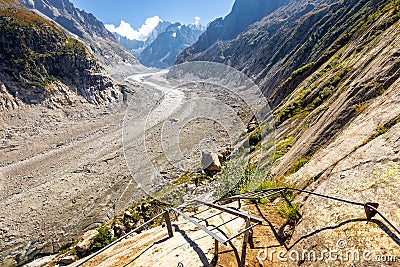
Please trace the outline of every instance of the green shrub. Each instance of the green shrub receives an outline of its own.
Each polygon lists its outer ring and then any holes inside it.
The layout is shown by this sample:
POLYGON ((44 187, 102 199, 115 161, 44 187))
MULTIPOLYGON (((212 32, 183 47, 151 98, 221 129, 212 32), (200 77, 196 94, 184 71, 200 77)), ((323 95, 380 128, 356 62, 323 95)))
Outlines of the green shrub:
POLYGON ((292 146, 294 142, 294 137, 292 136, 286 137, 283 141, 276 145, 276 149, 275 154, 273 158, 273 161, 275 161, 286 154, 292 146))
POLYGON ((363 102, 364 103, 360 103, 356 105, 355 105, 354 109, 356 117, 358 115, 366 109, 367 105, 367 103, 363 102))
POLYGON ((220 185, 218 188, 219 191, 218 194, 219 197, 229 197, 234 195, 253 191, 258 189, 259 185, 266 179, 270 178, 271 174, 266 172, 264 169, 260 168, 256 165, 249 162, 245 160, 241 161, 228 163, 226 168, 222 174, 218 178, 220 185))
POLYGON ((278 207, 277 212, 281 217, 287 220, 289 224, 295 224, 301 217, 299 211, 299 206, 297 205, 290 205, 287 203, 283 203, 278 207))
POLYGON ((290 168, 290 173, 294 173, 296 172, 307 163, 308 163, 308 162, 310 158, 308 157, 304 157, 302 158, 301 158, 293 163, 291 169, 290 168))
POLYGON ((313 67, 315 64, 316 66, 316 62, 311 62, 307 64, 296 70, 291 74, 291 78, 292 78, 297 75, 302 74, 313 67))
POLYGON ((98 233, 93 240, 93 242, 89 249, 92 253, 97 251, 108 245, 114 241, 110 232, 110 228, 106 227, 99 227, 101 228, 97 229, 98 233))
MULTIPOLYGON (((273 179, 275 178, 272 174, 271 176, 267 178, 262 182, 258 188, 258 190, 264 190, 277 188, 286 187, 291 187, 291 186, 285 183, 284 183, 279 179, 273 179)), ((290 200, 294 199, 293 198, 293 191, 289 190, 285 190, 284 193, 286 197, 290 200)), ((281 195, 279 193, 275 193, 277 194, 271 195, 268 199, 271 201, 273 201, 281 195)))
POLYGON ((257 129, 250 133, 249 138, 249 143, 251 152, 252 150, 253 152, 258 145, 259 145, 262 140, 262 137, 260 128, 257 128, 257 129))

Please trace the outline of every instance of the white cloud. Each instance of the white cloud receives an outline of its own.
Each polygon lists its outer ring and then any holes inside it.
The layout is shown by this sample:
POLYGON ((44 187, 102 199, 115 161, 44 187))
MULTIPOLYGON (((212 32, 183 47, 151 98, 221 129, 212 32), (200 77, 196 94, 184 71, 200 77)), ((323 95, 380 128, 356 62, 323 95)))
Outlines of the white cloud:
POLYGON ((196 15, 194 25, 196 26, 200 26, 200 18, 201 17, 197 16, 196 15))
POLYGON ((144 24, 137 30, 133 29, 131 25, 125 21, 121 20, 120 24, 117 28, 115 25, 111 24, 106 24, 105 26, 107 30, 114 33, 118 33, 118 34, 131 40, 138 40, 143 41, 147 39, 154 29, 156 26, 157 28, 158 23, 162 21, 158 16, 154 16, 154 17, 147 18, 144 24))

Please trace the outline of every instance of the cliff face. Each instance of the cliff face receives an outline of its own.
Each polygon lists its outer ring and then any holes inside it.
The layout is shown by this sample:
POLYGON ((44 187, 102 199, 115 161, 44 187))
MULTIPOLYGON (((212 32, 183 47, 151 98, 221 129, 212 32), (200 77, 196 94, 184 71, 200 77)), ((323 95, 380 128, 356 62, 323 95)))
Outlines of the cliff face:
MULTIPOLYGON (((292 139, 289 150, 275 163, 274 171, 280 175, 286 173, 288 182, 299 188, 305 187, 316 192, 362 203, 369 202, 379 203, 379 210, 398 228, 400 224, 398 195, 400 191, 399 152, 399 133, 400 111, 399 107, 400 79, 400 58, 399 21, 400 1, 381 1, 381 5, 367 16, 357 25, 349 41, 322 66, 299 85, 277 111, 278 118, 287 113, 285 121, 278 126, 279 140, 292 139), (293 167, 303 159, 308 162, 299 169, 293 167)), ((372 253, 367 259, 345 261, 350 263, 372 265, 381 255, 398 255, 399 247, 398 233, 378 215, 367 225, 363 208, 334 201, 301 195, 298 200, 303 206, 303 219, 297 226, 292 240, 293 250, 308 250, 321 251, 326 248, 337 249, 339 240, 345 240, 345 251, 356 251, 361 255, 366 252, 372 253)), ((393 266, 393 263, 385 262, 378 266, 393 266)), ((330 266, 341 266, 337 260, 330 266)), ((314 266, 324 266, 320 263, 314 266)))
POLYGON ((50 105, 57 105, 70 104, 76 95, 82 96, 89 102, 95 104, 112 101, 117 95, 117 91, 111 79, 106 76, 104 71, 97 61, 87 50, 85 46, 78 41, 66 35, 61 28, 46 20, 15 2, 12 5, 10 1, 3 1, 0 13, 0 85, 1 92, 0 103, 0 109, 9 109, 16 108, 20 103, 33 104, 43 103, 47 101, 50 105))
MULTIPOLYGON (((364 60, 367 51, 363 49, 374 39, 378 43, 382 33, 397 22, 399 18, 395 10, 381 11, 387 3, 397 8, 397 1, 307 1, 297 0, 289 3, 251 26, 234 40, 214 45, 194 58, 186 58, 184 53, 180 55, 180 59, 214 61, 230 65, 244 72, 258 84, 268 97, 271 107, 275 110, 276 124, 282 133, 277 136, 290 142, 288 146, 301 135, 325 110, 316 111, 338 91, 348 90, 350 88, 338 89, 344 83, 353 81, 360 68, 364 69, 368 65, 355 66, 355 61, 349 61, 350 56, 358 55, 364 60), (386 19, 376 22, 376 14, 384 15, 386 19), (297 129, 295 133, 289 134, 293 127, 297 129), (373 21, 379 24, 373 27, 373 21), (314 117, 309 117, 310 112, 314 117)), ((333 119, 320 126, 319 133, 309 136, 311 146, 303 146, 295 161, 302 156, 310 156, 322 146, 330 142, 333 136, 353 118, 352 106, 358 103, 363 103, 374 98, 381 88, 388 88, 396 79, 390 76, 397 71, 398 65, 391 65, 394 61, 384 61, 388 69, 387 73, 382 71, 373 86, 359 88, 360 94, 351 93, 351 101, 348 107, 333 119)), ((289 169, 293 158, 289 158, 284 165, 280 165, 278 173, 282 174, 289 169)), ((289 149, 278 148, 278 158, 289 149)), ((383 65, 374 67, 382 70, 383 65)))
MULTIPOLYGON (((265 92, 274 111, 276 131, 276 142, 272 172, 283 181, 298 188, 305 188, 315 192, 362 203, 375 202, 380 204, 379 209, 396 227, 400 225, 398 196, 400 175, 398 163, 400 159, 399 129, 400 115, 399 105, 400 81, 400 44, 399 39, 400 0, 368 1, 298 1, 290 1, 290 3, 255 23, 233 40, 218 43, 197 54, 180 54, 180 61, 207 60, 228 64, 242 71, 256 81, 265 92)), ((367 225, 363 208, 334 201, 300 194, 295 200, 301 207, 302 219, 298 224, 291 240, 291 249, 298 252, 309 251, 320 253, 326 249, 372 253, 370 259, 350 260, 345 264, 371 265, 378 255, 398 255, 398 233, 377 215, 373 221, 367 225), (338 247, 338 240, 344 240, 347 244, 344 248, 338 247)), ((327 262, 314 262, 298 260, 287 264, 291 266, 326 266, 327 262)), ((343 266, 343 261, 328 262, 329 266, 343 266)))
POLYGON ((91 14, 75 8, 73 4, 67 0, 20 0, 19 2, 28 8, 36 10, 54 21, 73 34, 79 37, 88 47, 100 62, 105 66, 110 66, 111 67, 123 63, 138 65, 137 59, 119 43, 115 39, 112 33, 108 32, 103 23, 98 20, 91 14))
POLYGON ((310 1, 296 0, 289 3, 280 9, 267 16, 253 25, 249 29, 230 41, 217 43, 201 53, 190 55, 183 53, 179 56, 179 62, 187 61, 208 60, 228 64, 242 71, 252 78, 266 93, 273 108, 279 105, 284 98, 297 86, 299 81, 314 71, 320 66, 348 41, 351 34, 344 36, 339 41, 338 37, 353 27, 367 12, 363 7, 372 1, 367 0, 361 1, 337 1, 333 3, 329 1, 310 1), (283 86, 279 85, 296 70, 308 64, 311 64, 302 70, 303 74, 300 78, 293 79, 283 86))
POLYGON ((211 47, 219 42, 234 39, 239 34, 245 30, 248 26, 274 11, 289 1, 287 0, 237 0, 234 5, 231 12, 224 18, 219 18, 212 22, 204 33, 200 36, 198 41, 193 45, 185 50, 177 59, 177 63, 181 63, 188 60, 200 60, 199 57, 211 47))
MULTIPOLYGON (((289 169, 291 163, 303 156, 309 157, 333 141, 335 137, 365 109, 369 103, 381 96, 389 88, 394 84, 399 77, 398 37, 395 33, 398 25, 399 16, 397 12, 398 8, 396 1, 381 1, 380 5, 375 5, 370 1, 355 1, 346 7, 353 15, 346 16, 346 20, 337 25, 346 25, 346 29, 327 45, 320 45, 329 36, 335 35, 333 29, 328 29, 322 40, 316 40, 313 46, 306 41, 294 54, 305 46, 310 45, 310 52, 307 58, 311 58, 316 54, 322 54, 315 60, 309 60, 301 61, 303 66, 292 72, 287 79, 282 79, 279 84, 270 91, 270 98, 272 103, 280 103, 275 109, 275 122, 280 140, 290 137, 289 152, 287 156, 285 148, 278 152, 277 159, 282 153, 285 157, 276 162, 276 172, 282 175, 289 169), (297 141, 301 142, 301 152, 291 148, 297 141), (312 134, 305 134, 312 128, 316 130, 312 134)), ((330 8, 334 7, 343 14, 344 8, 342 3, 337 6, 333 4, 330 8)), ((261 78, 260 83, 271 81, 269 77, 261 78)), ((291 54, 284 60, 295 62, 291 54)), ((275 73, 281 73, 285 71, 282 67, 275 73)), ((337 14, 331 9, 328 14, 337 14)), ((314 35, 310 31, 308 35, 314 35)), ((281 64, 287 67, 291 65, 281 64)))

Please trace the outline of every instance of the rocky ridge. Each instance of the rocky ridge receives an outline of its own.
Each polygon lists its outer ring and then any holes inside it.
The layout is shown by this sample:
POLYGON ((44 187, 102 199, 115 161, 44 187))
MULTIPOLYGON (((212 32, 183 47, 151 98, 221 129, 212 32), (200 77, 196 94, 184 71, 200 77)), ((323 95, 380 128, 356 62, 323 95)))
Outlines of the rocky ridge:
POLYGON ((22 103, 29 104, 39 104, 47 101, 49 105, 54 107, 72 103, 77 96, 81 96, 89 102, 95 104, 109 102, 118 97, 119 89, 115 83, 106 73, 97 61, 79 41, 69 36, 60 28, 47 20, 23 7, 16 2, 12 6, 10 1, 2 1, 3 6, 0 11, 0 29, 2 38, 0 40, 0 55, 1 61, 0 66, 1 109, 5 110, 15 108, 22 103))
POLYGON ((132 52, 140 61, 140 63, 148 67, 161 68, 161 69, 170 67, 174 64, 178 56, 185 48, 189 47, 197 41, 199 37, 204 31, 204 26, 192 24, 184 25, 178 22, 174 23, 166 21, 160 21, 147 38, 146 40, 131 40, 116 33, 114 33, 115 38, 126 48, 132 52))
MULTIPOLYGON (((271 1, 263 0, 237 0, 234 4, 230 13, 226 17, 217 19, 210 23, 207 29, 199 38, 199 40, 190 47, 184 50, 178 58, 176 63, 181 63, 190 60, 202 60, 198 58, 204 53, 207 53, 208 50, 215 46, 219 47, 228 41, 233 39, 242 32, 246 30, 247 27, 274 11, 289 1, 275 0, 271 1)), ((207 60, 215 61, 211 57, 207 57, 207 60)))
POLYGON ((123 64, 139 65, 139 64, 136 58, 120 44, 117 42, 112 33, 107 30, 102 22, 98 20, 91 14, 76 8, 70 1, 66 0, 20 0, 19 2, 28 8, 32 9, 57 23, 69 32, 73 34, 86 44, 89 49, 93 53, 103 66, 111 68, 113 66, 123 64))
POLYGON ((325 62, 339 49, 346 43, 351 35, 349 30, 367 14, 371 1, 351 1, 345 2, 341 1, 333 3, 329 1, 314 1, 296 0, 288 3, 279 9, 258 21, 236 37, 230 40, 213 44, 206 50, 188 55, 187 51, 195 49, 196 45, 188 49, 178 57, 178 62, 207 60, 224 63, 243 71, 257 83, 270 99, 271 108, 277 107, 284 98, 297 86, 300 81, 309 75, 325 62), (284 86, 279 86, 297 69, 297 76, 284 86), (341 39, 337 38, 342 35, 341 39))

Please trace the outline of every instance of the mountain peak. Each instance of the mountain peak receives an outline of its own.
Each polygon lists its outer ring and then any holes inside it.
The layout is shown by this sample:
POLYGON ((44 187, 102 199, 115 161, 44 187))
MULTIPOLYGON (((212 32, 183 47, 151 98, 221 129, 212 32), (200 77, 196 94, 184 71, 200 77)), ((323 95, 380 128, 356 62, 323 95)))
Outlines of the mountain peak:
MULTIPOLYGON (((184 25, 179 22, 170 22, 161 20, 158 16, 159 21, 151 32, 146 32, 147 38, 142 40, 141 38, 132 40, 126 37, 127 29, 125 29, 121 31, 117 29, 124 25, 117 27, 113 25, 108 25, 108 28, 114 32, 116 39, 136 56, 137 56, 142 64, 149 67, 164 68, 172 66, 176 60, 177 56, 186 48, 196 42, 199 36, 203 33, 204 29, 197 19, 194 24, 184 25)), ((145 20, 147 21, 137 32, 129 26, 128 31, 132 31, 132 36, 136 36, 139 34, 144 34, 144 30, 140 30, 146 26, 150 26, 151 21, 145 20)))
POLYGON ((193 24, 187 25, 183 25, 179 22, 175 22, 167 27, 164 32, 161 32, 154 41, 145 48, 139 57, 140 62, 144 65, 150 67, 162 68, 166 68, 172 66, 176 60, 178 55, 185 49, 197 41, 198 37, 202 34, 203 30, 201 26, 197 26, 193 24))

